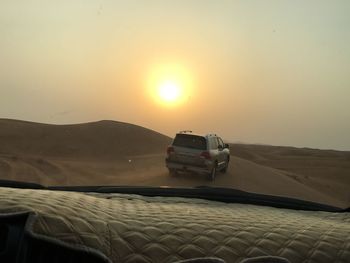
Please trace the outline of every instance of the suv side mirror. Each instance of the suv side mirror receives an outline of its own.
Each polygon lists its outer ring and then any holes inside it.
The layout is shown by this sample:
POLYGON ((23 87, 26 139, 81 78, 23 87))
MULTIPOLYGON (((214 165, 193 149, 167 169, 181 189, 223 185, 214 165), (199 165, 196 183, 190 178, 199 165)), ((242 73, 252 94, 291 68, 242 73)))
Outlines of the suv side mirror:
POLYGON ((224 144, 224 148, 230 149, 229 148, 229 144, 225 143, 227 144, 224 144))
POLYGON ((221 150, 223 150, 224 147, 222 145, 218 145, 218 149, 221 150))

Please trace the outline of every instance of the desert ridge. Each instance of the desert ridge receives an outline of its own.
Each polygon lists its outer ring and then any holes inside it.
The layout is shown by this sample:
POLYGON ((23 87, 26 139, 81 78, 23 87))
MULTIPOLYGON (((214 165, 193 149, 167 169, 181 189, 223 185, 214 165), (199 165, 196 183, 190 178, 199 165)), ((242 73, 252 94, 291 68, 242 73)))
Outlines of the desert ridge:
POLYGON ((261 145, 231 144, 231 162, 227 174, 219 174, 214 182, 208 182, 204 176, 188 174, 181 174, 176 177, 169 176, 164 161, 166 150, 172 139, 157 132, 133 124, 111 121, 101 121, 81 124, 65 125, 53 125, 5 119, 0 119, 0 179, 15 180, 39 183, 45 185, 126 185, 191 187, 201 185, 228 187, 259 193, 291 197, 332 205, 345 208, 350 206, 350 152, 261 145))

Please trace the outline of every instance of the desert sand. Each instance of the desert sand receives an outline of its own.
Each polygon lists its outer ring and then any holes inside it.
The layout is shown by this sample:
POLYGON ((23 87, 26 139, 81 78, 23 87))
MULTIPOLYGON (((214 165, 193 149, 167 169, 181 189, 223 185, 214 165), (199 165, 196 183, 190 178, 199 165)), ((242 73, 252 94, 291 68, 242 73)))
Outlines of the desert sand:
POLYGON ((181 174, 175 177, 170 177, 164 164, 165 153, 167 145, 171 142, 171 138, 146 128, 126 123, 111 121, 102 121, 82 124, 68 125, 52 125, 5 119, 0 119, 0 179, 25 181, 39 183, 45 185, 128 185, 189 187, 203 185, 229 187, 252 192, 291 197, 327 204, 343 208, 350 207, 350 152, 342 151, 260 145, 231 144, 231 160, 229 171, 225 174, 219 173, 215 181, 211 182, 202 176, 193 174, 181 174))

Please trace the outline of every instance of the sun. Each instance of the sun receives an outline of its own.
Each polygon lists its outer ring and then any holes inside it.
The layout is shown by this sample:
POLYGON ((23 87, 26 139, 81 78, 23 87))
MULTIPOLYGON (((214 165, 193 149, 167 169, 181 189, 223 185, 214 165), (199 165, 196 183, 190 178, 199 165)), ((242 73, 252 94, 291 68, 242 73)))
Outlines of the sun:
POLYGON ((147 91, 150 97, 157 104, 164 107, 168 108, 172 108, 176 107, 183 106, 188 103, 190 98, 193 93, 193 77, 191 73, 188 68, 182 65, 178 64, 159 64, 153 66, 148 73, 147 80, 147 91))
POLYGON ((180 98, 181 94, 181 87, 176 82, 172 81, 166 81, 162 83, 160 83, 158 91, 159 98, 165 102, 175 102, 180 98))

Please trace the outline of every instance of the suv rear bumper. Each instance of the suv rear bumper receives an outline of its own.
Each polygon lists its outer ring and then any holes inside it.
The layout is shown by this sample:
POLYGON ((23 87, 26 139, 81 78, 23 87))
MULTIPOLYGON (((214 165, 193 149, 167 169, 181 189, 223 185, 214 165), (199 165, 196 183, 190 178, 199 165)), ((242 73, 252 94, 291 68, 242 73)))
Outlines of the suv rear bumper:
POLYGON ((170 161, 167 158, 166 160, 166 165, 168 169, 175 169, 181 171, 188 171, 197 173, 202 174, 207 174, 211 172, 212 168, 212 163, 211 161, 207 163, 208 164, 202 166, 198 166, 187 164, 170 161))

